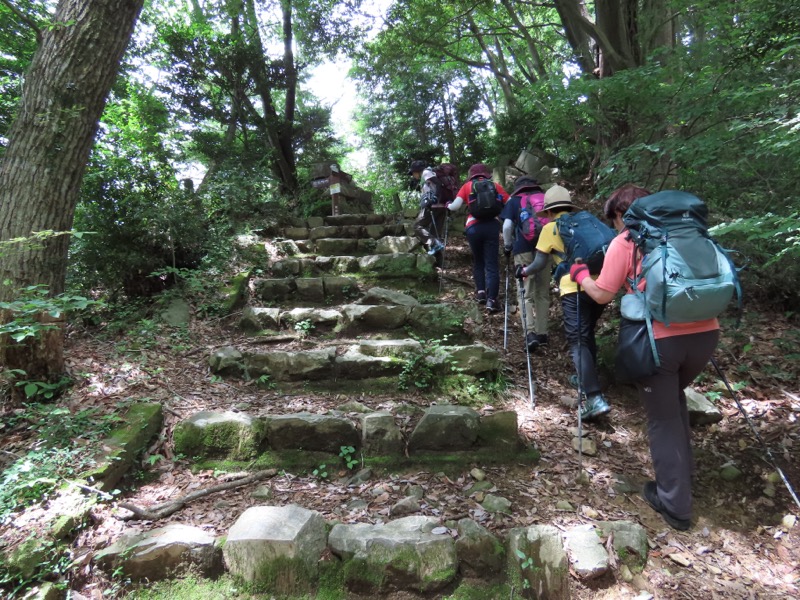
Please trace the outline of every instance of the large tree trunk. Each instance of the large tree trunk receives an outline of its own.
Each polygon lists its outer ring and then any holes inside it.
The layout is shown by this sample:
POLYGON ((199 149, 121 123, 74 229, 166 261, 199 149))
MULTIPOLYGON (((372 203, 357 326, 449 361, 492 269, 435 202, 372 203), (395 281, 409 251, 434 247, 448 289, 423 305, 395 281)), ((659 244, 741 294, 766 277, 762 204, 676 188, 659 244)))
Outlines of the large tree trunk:
MULTIPOLYGON (((26 76, 18 114, 8 133, 8 145, 0 164, 0 240, 28 237, 32 232, 50 230, 61 232, 71 230, 81 182, 107 95, 116 76, 121 58, 133 31, 143 0, 60 0, 50 27, 46 30, 26 76)), ((46 239, 42 245, 22 244, 0 256, 0 299, 11 300, 23 286, 44 284, 53 295, 63 292, 69 236, 60 235, 46 239)), ((62 370, 61 333, 57 332, 24 352, 2 352, 6 367, 24 369, 30 378, 52 379, 62 370)))

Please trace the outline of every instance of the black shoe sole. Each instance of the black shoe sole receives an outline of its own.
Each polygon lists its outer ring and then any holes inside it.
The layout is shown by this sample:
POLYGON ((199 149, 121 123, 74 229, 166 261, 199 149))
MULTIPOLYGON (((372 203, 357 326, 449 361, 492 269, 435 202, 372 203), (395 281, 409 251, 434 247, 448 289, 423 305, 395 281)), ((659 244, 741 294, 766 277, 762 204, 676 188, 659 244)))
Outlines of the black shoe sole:
POLYGON ((657 489, 657 485, 655 481, 649 481, 644 484, 642 492, 642 496, 653 509, 660 514, 665 521, 673 528, 680 531, 686 531, 690 529, 692 523, 687 519, 679 519, 670 514, 663 505, 658 496, 657 489))

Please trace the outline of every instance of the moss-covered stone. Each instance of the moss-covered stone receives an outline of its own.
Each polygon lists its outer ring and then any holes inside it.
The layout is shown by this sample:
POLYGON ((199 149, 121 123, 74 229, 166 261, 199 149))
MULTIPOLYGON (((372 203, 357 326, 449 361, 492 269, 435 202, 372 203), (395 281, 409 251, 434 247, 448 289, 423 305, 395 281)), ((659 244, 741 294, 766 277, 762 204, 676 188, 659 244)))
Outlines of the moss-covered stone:
POLYGON ((52 542, 42 538, 29 538, 21 544, 12 552, 6 558, 5 563, 9 573, 23 580, 31 580, 40 568, 41 564, 45 562, 48 555, 52 550, 52 542))
POLYGON ((103 442, 102 446, 108 449, 96 458, 97 467, 83 476, 93 482, 94 486, 103 491, 109 491, 113 489, 127 470, 131 467, 135 458, 143 452, 152 438, 161 430, 163 420, 162 405, 157 403, 137 403, 130 406, 123 418, 124 425, 112 431, 108 438, 103 442))
MULTIPOLYGON (((223 297, 222 307, 225 314, 229 314, 240 307, 245 303, 250 275, 250 271, 244 271, 237 274, 230 280, 230 284, 226 286, 221 290, 223 297)), ((264 248, 263 244, 255 247, 264 248)))
POLYGON ((199 456, 205 457, 218 456, 238 460, 247 460, 257 455, 265 434, 265 424, 261 419, 252 419, 248 416, 240 413, 219 413, 203 411, 177 424, 173 433, 175 451, 190 457, 199 456))

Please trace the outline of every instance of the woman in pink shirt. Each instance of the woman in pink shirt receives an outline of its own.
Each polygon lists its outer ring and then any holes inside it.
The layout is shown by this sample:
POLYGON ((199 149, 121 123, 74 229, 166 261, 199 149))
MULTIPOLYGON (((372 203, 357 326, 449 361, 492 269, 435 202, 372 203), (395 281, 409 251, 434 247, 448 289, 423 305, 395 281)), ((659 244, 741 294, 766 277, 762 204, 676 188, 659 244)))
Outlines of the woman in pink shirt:
MULTIPOLYGON (((692 454, 690 425, 684 390, 704 368, 710 359, 719 339, 719 326, 717 318, 689 323, 673 323, 669 325, 653 320, 653 331, 660 364, 655 374, 637 381, 636 386, 647 415, 649 444, 656 479, 645 484, 642 493, 646 501, 674 528, 680 530, 689 530, 692 513, 691 483, 694 466, 692 454)), ((620 233, 609 246, 601 273, 595 281, 591 278, 585 265, 577 264, 570 269, 571 278, 578 283, 591 298, 602 304, 609 303, 623 287, 626 293, 633 293, 629 283, 634 277, 634 243, 624 225, 622 217, 636 199, 650 195, 649 191, 628 183, 611 194, 604 207, 604 213, 620 233)), ((637 249, 636 270, 640 272, 642 257, 637 249)), ((643 277, 638 287, 644 288, 643 277)))

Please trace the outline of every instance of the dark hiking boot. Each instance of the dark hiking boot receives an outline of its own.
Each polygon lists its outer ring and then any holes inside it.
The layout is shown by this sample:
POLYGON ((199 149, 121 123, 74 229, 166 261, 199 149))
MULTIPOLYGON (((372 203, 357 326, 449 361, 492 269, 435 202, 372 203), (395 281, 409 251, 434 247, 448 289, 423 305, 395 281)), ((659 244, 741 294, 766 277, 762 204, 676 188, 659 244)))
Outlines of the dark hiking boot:
POLYGON ((531 332, 526 335, 526 344, 529 351, 534 351, 539 345, 539 341, 536 333, 531 332))
POLYGON ((642 492, 642 496, 653 509, 660 514, 665 521, 673 528, 680 531, 685 531, 690 529, 691 523, 689 519, 680 519, 674 516, 666 510, 658 495, 657 489, 657 485, 655 481, 649 481, 644 484, 642 492))
POLYGON ((492 313, 496 313, 500 311, 500 308, 497 299, 489 299, 486 303, 486 308, 488 312, 492 313))
POLYGON ((597 393, 588 398, 581 409, 581 419, 588 422, 589 421, 594 420, 609 413, 611 409, 602 394, 597 393))
POLYGON ((526 343, 530 351, 535 351, 539 346, 548 345, 548 338, 547 334, 537 334, 532 332, 527 335, 526 339, 526 343))
POLYGON ((476 292, 475 297, 476 301, 480 304, 486 304, 487 300, 486 293, 484 290, 480 290, 476 292))

